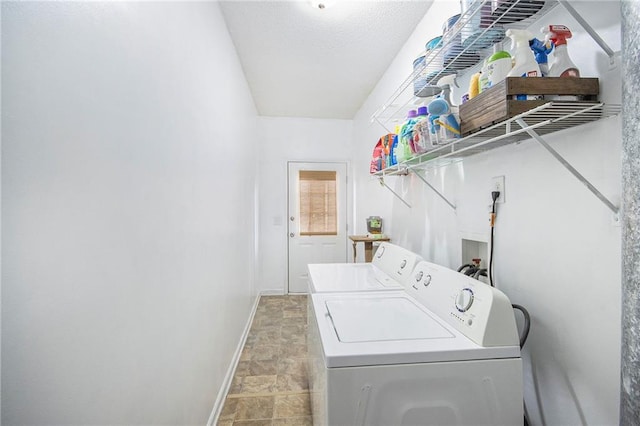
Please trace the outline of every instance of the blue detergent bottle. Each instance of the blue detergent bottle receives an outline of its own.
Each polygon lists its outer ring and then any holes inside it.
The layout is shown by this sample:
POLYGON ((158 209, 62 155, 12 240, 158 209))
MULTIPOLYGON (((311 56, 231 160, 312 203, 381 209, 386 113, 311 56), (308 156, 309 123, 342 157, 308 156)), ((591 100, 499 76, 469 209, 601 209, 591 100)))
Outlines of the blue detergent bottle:
POLYGON ((393 140, 390 152, 390 165, 396 165, 398 162, 396 156, 396 151, 398 144, 398 135, 400 130, 400 126, 396 125, 395 127, 393 140))

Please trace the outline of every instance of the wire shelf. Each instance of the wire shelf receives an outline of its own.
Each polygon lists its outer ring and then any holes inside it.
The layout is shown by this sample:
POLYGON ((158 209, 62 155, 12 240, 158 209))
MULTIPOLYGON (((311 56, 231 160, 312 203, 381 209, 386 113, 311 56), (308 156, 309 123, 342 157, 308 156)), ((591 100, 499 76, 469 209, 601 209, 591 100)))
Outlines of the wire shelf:
POLYGON ((481 0, 475 0, 461 15, 443 36, 441 43, 425 53, 424 62, 415 68, 411 73, 372 116, 371 121, 376 121, 388 130, 387 123, 405 118, 407 106, 423 102, 424 97, 432 96, 440 92, 437 83, 442 77, 459 74, 480 63, 482 59, 488 55, 488 49, 504 40, 506 29, 524 29, 529 27, 537 20, 546 14, 558 4, 557 0, 481 0))
POLYGON ((617 115, 621 112, 621 106, 596 102, 568 102, 552 101, 462 138, 455 140, 448 144, 440 146, 430 151, 407 160, 399 164, 377 172, 373 175, 379 177, 407 174, 411 169, 419 169, 436 168, 463 160, 464 158, 531 138, 526 130, 534 130, 539 135, 544 135, 617 115), (520 119, 527 125, 523 128, 518 123, 520 119))

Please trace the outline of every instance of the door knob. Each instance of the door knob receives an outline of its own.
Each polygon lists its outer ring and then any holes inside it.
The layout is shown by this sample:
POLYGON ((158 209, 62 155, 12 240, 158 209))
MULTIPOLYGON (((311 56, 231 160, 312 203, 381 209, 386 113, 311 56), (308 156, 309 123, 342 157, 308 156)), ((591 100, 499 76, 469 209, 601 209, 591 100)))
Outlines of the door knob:
POLYGON ((295 220, 294 216, 291 216, 290 219, 290 221, 294 221, 295 220))
POLYGON ((292 239, 295 235, 294 233, 290 233, 289 235, 292 239))

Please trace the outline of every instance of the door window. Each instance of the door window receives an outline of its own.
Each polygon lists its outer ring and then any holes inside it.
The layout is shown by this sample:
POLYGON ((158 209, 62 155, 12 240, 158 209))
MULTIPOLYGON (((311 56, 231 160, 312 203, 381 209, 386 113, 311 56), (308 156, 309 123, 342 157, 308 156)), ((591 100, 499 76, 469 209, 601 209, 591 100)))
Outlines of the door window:
POLYGON ((331 235, 337 235, 337 217, 336 184, 337 172, 332 171, 299 170, 299 218, 299 235, 304 236, 331 235))

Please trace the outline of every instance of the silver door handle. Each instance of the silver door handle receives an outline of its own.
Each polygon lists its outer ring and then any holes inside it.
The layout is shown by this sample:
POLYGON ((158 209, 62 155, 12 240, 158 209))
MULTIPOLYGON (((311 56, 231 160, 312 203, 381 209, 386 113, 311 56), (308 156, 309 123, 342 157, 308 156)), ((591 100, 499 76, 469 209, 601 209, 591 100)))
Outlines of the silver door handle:
POLYGON ((290 233, 289 235, 292 239, 295 235, 294 233, 290 233))

